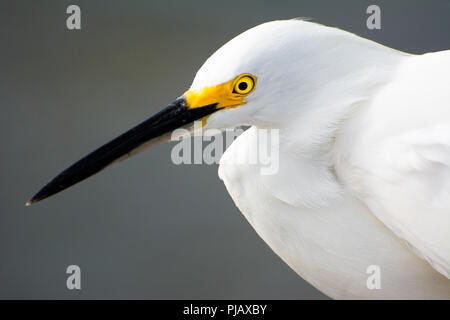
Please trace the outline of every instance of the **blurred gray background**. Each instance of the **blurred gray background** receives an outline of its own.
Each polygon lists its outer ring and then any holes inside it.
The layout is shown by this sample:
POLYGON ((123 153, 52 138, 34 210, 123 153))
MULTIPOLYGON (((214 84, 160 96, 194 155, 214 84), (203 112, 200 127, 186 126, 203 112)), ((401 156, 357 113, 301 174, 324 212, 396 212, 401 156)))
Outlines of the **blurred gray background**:
POLYGON ((269 20, 308 17, 314 21, 344 29, 404 51, 422 53, 450 48, 450 1, 207 1, 35 1, 1 0, 0 5, 0 128, 1 132, 0 233, 0 298, 57 298, 220 299, 327 299, 323 295, 300 278, 272 252, 253 230, 235 206, 217 175, 217 165, 174 165, 170 159, 171 144, 164 144, 108 169, 71 189, 30 207, 23 206, 36 191, 63 169, 100 145, 145 119, 185 91, 204 60, 225 42, 248 28, 269 20), (82 11, 82 31, 69 31, 66 27, 66 9, 69 4, 78 4, 82 11), (80 265, 82 272, 82 289, 70 291, 66 288, 66 267, 72 264, 80 265), (366 7, 377 3, 382 9, 382 30, 366 29, 366 7))

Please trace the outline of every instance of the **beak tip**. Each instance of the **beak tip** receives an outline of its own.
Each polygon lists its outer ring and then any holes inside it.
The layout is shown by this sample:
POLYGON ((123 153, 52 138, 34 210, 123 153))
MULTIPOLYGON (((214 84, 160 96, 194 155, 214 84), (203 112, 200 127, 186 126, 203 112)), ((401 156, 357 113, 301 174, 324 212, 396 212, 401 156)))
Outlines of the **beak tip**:
POLYGON ((43 199, 39 197, 38 198, 35 194, 35 196, 33 196, 30 200, 25 203, 25 207, 26 205, 27 207, 32 205, 32 204, 41 200, 43 199))

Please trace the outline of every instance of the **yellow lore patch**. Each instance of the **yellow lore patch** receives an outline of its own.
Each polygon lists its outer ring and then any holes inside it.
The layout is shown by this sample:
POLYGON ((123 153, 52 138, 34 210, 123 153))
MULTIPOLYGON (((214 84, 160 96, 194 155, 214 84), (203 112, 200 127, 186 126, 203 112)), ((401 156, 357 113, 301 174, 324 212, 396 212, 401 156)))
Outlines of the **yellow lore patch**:
POLYGON ((235 108, 245 103, 244 98, 252 92, 256 84, 256 77, 249 74, 243 74, 228 82, 224 83, 214 87, 207 87, 197 90, 189 90, 185 92, 186 101, 188 109, 199 108, 213 104, 217 104, 217 109, 224 109, 235 108))

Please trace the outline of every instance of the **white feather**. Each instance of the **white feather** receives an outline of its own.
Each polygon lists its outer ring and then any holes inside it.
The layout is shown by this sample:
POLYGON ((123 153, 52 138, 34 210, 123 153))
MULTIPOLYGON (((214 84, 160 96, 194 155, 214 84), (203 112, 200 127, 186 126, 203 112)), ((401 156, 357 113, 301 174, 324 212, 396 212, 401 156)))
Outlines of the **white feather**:
POLYGON ((304 21, 291 20, 266 23, 249 30, 230 41, 211 56, 197 73, 192 89, 224 83, 243 73, 251 73, 257 77, 256 89, 241 107, 215 113, 208 120, 205 128, 223 128, 245 124, 253 126, 237 139, 222 157, 219 173, 234 201, 258 233, 279 256, 304 278, 326 294, 338 298, 450 298, 449 264, 450 260, 450 93, 450 53, 446 52, 415 56, 400 52, 340 30, 304 21), (270 176, 260 175, 260 165, 236 164, 236 158, 251 158, 257 138, 257 128, 280 128, 280 168, 278 174, 270 176), (371 264, 381 267, 381 290, 370 290, 366 285, 367 269, 371 264))
POLYGON ((438 271, 450 279, 450 89, 450 50, 410 58, 399 67, 392 81, 356 116, 343 127, 341 140, 337 145, 340 165, 337 167, 346 183, 357 197, 366 203, 373 213, 399 236, 408 241, 418 254, 429 262, 438 271))

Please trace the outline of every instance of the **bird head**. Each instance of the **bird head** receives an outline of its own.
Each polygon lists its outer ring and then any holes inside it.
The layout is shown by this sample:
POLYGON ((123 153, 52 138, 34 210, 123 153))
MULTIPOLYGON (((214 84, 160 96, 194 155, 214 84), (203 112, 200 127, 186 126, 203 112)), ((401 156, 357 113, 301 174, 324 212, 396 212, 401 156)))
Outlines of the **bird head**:
MULTIPOLYGON (((309 112, 303 106, 311 103, 311 96, 317 96, 317 90, 321 85, 326 87, 334 79, 317 75, 331 63, 317 65, 317 55, 321 54, 321 61, 331 60, 335 52, 323 49, 324 43, 327 49, 339 44, 343 34, 330 28, 299 20, 287 20, 266 23, 255 27, 239 35, 218 49, 203 65, 198 71, 190 88, 172 103, 145 121, 89 154, 58 175, 38 192, 26 205, 41 200, 65 189, 91 176, 113 163, 135 154, 147 147, 170 138, 172 132, 180 127, 192 130, 194 121, 199 121, 204 129, 214 128, 220 129, 246 125, 274 128, 286 127, 289 123, 297 120, 299 114, 305 115, 309 112)), ((348 70, 337 65, 332 70, 348 70)), ((308 127, 308 121, 304 120, 304 126, 308 127)))
MULTIPOLYGON (((302 26, 303 21, 293 20, 269 22, 255 27, 242 33, 224 45, 208 58, 198 71, 190 88, 183 96, 186 100, 188 107, 197 108, 207 105, 216 104, 215 111, 203 119, 202 125, 206 129, 212 128, 217 129, 230 128, 241 125, 256 125, 262 127, 282 127, 289 118, 289 113, 294 109, 299 88, 299 77, 301 57, 301 37, 307 32, 302 26)), ((307 30, 311 23, 304 22, 307 30)))

